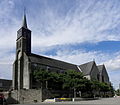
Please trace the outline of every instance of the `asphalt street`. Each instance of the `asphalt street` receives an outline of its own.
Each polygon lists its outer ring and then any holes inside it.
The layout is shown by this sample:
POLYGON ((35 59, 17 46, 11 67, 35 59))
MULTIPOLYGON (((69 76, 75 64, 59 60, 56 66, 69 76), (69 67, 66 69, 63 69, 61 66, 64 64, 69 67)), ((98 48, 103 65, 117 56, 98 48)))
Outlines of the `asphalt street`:
MULTIPOLYGON (((115 97, 117 98, 104 98, 97 100, 81 101, 71 102, 43 102, 39 104, 36 105, 61 105, 61 104, 64 105, 120 105, 120 97, 115 97)), ((36 104, 23 104, 25 105, 34 105, 36 104)), ((22 104, 18 104, 21 105, 22 105, 22 104)))

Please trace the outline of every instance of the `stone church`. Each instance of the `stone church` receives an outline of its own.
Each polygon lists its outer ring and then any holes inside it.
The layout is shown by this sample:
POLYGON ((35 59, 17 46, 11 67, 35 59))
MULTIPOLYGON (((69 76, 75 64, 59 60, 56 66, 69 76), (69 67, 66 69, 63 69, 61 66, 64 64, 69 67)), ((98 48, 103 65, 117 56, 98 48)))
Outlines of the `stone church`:
POLYGON ((46 57, 38 55, 31 53, 31 30, 29 30, 27 26, 26 15, 24 15, 22 27, 17 31, 16 49, 16 57, 15 61, 13 65, 13 89, 21 89, 25 88, 26 89, 30 89, 34 88, 34 84, 32 80, 32 72, 36 66, 40 68, 54 71, 59 73, 60 72, 64 72, 64 70, 68 70, 70 69, 78 71, 80 71, 79 67, 76 65, 68 63, 61 61, 46 57))
POLYGON ((13 89, 31 89, 35 88, 35 85, 32 79, 33 77, 32 72, 33 74, 34 67, 36 67, 41 68, 47 70, 51 70, 60 73, 64 72, 66 70, 74 70, 78 72, 83 72, 84 76, 85 76, 90 79, 94 79, 100 80, 100 75, 102 75, 105 80, 105 82, 109 82, 109 78, 106 70, 104 65, 104 68, 100 67, 102 66, 97 67, 95 63, 96 62, 89 62, 85 64, 78 66, 80 65, 77 65, 61 61, 54 59, 39 55, 33 54, 31 51, 31 31, 32 30, 28 29, 27 23, 26 16, 25 13, 23 17, 23 22, 22 26, 17 32, 16 49, 16 57, 13 66, 13 78, 12 85, 13 89), (105 72, 102 72, 103 71, 105 72))

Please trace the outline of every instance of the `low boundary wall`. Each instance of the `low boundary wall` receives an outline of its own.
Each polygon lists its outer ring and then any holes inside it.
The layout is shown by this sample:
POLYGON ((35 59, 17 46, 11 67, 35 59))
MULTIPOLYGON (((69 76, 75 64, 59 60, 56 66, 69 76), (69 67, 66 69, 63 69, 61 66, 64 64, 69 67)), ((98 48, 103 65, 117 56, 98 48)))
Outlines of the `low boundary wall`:
POLYGON ((27 89, 29 90, 25 89, 27 90, 22 89, 20 90, 15 90, 11 92, 10 93, 8 96, 7 100, 8 104, 15 104, 19 103, 22 104, 27 103, 25 104, 29 103, 33 104, 34 103, 38 103, 42 102, 42 92, 40 88, 39 90, 33 89, 27 89))

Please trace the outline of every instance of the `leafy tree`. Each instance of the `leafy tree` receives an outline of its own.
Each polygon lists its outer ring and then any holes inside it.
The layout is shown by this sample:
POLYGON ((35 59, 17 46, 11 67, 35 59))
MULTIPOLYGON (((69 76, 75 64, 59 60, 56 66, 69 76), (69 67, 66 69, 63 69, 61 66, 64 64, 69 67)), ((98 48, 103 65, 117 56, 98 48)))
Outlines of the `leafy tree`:
POLYGON ((59 90, 63 89, 62 88, 63 82, 63 78, 61 77, 62 75, 55 72, 51 72, 49 73, 48 82, 48 87, 52 89, 59 90))
POLYGON ((33 80, 38 83, 39 86, 40 84, 40 87, 43 87, 45 83, 49 78, 49 74, 48 71, 44 70, 45 69, 41 69, 39 70, 34 70, 33 75, 33 80))
POLYGON ((44 87, 45 89, 45 87, 51 89, 56 89, 54 90, 59 89, 59 90, 62 89, 63 80, 62 79, 62 75, 55 72, 49 72, 43 69, 39 69, 41 70, 34 70, 33 75, 33 80, 38 83, 36 84, 39 85, 40 83, 40 87, 44 87))
POLYGON ((71 90, 72 89, 77 88, 79 83, 82 81, 83 77, 82 73, 73 71, 74 70, 69 70, 63 74, 63 80, 64 84, 63 82, 63 88, 66 88, 71 90))
POLYGON ((75 95, 77 91, 77 93, 81 92, 80 93, 82 92, 91 91, 92 87, 91 89, 91 81, 90 81, 84 77, 83 78, 83 74, 81 72, 77 72, 72 70, 68 70, 64 75, 64 77, 63 88, 66 89, 70 91, 74 91, 74 96, 77 96, 75 95))
POLYGON ((120 89, 117 89, 116 91, 116 95, 120 96, 120 89))
POLYGON ((112 85, 110 83, 110 97, 113 97, 115 95, 115 91, 112 85))
POLYGON ((84 94, 89 94, 89 96, 86 96, 88 97, 90 96, 91 97, 94 95, 92 94, 96 94, 100 96, 101 94, 99 93, 103 92, 105 97, 105 93, 108 92, 109 92, 113 95, 114 94, 114 90, 112 86, 108 84, 102 82, 96 81, 91 81, 85 78, 81 72, 77 72, 73 70, 69 70, 63 73, 49 72, 45 70, 41 69, 37 70, 36 68, 33 73, 33 79, 38 85, 40 84, 39 88, 40 87, 48 87, 50 89, 57 90, 61 90, 74 91, 74 93, 79 92, 86 93, 84 94))

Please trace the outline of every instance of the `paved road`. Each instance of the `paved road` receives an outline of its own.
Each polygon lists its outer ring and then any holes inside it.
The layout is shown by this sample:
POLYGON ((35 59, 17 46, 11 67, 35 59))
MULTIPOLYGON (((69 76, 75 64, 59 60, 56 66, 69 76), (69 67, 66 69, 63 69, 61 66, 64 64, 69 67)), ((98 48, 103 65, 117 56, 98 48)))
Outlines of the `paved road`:
MULTIPOLYGON (((60 104, 65 105, 120 105, 120 97, 116 97, 118 98, 103 98, 99 100, 96 100, 84 101, 70 102, 55 102, 47 103, 49 102, 44 102, 38 105, 62 105, 60 104)), ((36 105, 34 104, 28 104, 31 105, 36 105)), ((24 105, 25 105, 25 104, 24 103, 24 105)))

